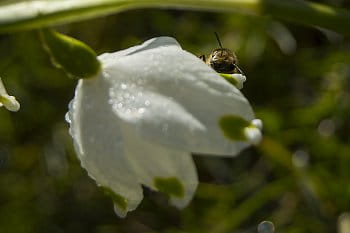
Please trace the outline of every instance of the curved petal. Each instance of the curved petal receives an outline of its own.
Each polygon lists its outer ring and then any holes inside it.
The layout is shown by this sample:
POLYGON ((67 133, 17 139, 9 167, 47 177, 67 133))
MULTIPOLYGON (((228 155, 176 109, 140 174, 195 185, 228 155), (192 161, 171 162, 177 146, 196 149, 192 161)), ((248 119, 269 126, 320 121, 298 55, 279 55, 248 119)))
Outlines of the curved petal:
POLYGON ((124 146, 122 140, 122 136, 120 133, 119 120, 108 104, 108 85, 101 77, 96 77, 91 79, 80 80, 77 87, 74 100, 71 102, 67 121, 71 123, 70 132, 73 138, 76 150, 82 166, 86 169, 89 175, 112 196, 117 214, 123 217, 129 211, 135 209, 143 198, 142 189, 136 180, 136 178, 124 155, 124 146))
POLYGON ((5 106, 5 108, 9 110, 10 111, 16 112, 17 111, 20 109, 20 105, 19 103, 14 96, 10 96, 6 94, 0 94, 0 107, 5 106))
POLYGON ((123 129, 123 135, 125 148, 128 148, 124 151, 138 178, 139 182, 155 190, 166 193, 170 198, 172 204, 179 208, 185 207, 191 200, 194 194, 198 184, 198 180, 195 166, 190 153, 188 152, 167 148, 145 140, 141 138, 128 126, 124 124, 123 129))
POLYGON ((221 76, 227 81, 235 86, 239 89, 241 89, 243 88, 243 84, 246 80, 246 76, 245 76, 241 74, 231 74, 219 73, 220 75, 221 76))
POLYGON ((99 55, 98 59, 103 63, 105 67, 106 67, 111 64, 116 60, 122 57, 130 55, 143 51, 148 50, 162 46, 175 46, 180 47, 180 46, 176 40, 170 37, 157 37, 159 38, 154 38, 146 41, 141 45, 137 45, 124 50, 121 50, 116 52, 110 53, 106 53, 99 55))
POLYGON ((20 109, 20 104, 16 99, 14 96, 9 96, 7 92, 1 78, 0 79, 0 107, 5 106, 5 108, 9 110, 10 111, 16 112, 17 111, 20 109))
POLYGON ((167 37, 159 37, 151 40, 140 46, 125 50, 113 55, 103 55, 101 60, 103 64, 105 73, 104 77, 110 84, 110 104, 114 105, 113 109, 123 121, 135 128, 138 133, 151 141, 156 141, 164 145, 191 152, 202 153, 234 155, 252 143, 248 140, 233 140, 227 137, 219 126, 220 119, 227 115, 240 117, 249 122, 254 119, 254 114, 249 104, 240 91, 222 78, 213 70, 193 55, 181 49, 175 40, 167 37))

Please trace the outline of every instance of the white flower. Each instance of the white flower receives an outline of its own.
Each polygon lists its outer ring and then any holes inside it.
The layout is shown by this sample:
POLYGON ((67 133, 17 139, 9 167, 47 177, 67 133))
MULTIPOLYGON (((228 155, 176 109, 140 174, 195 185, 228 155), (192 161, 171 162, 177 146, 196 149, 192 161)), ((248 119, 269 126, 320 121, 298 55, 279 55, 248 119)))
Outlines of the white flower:
POLYGON ((243 84, 246 80, 246 76, 245 76, 241 74, 227 74, 221 73, 219 74, 229 82, 234 85, 239 89, 241 89, 243 88, 243 84))
POLYGON ((14 96, 9 96, 5 88, 1 79, 0 77, 0 107, 5 106, 5 108, 9 110, 9 111, 13 111, 15 112, 19 110, 20 109, 20 105, 19 103, 14 96))
POLYGON ((251 107, 240 91, 224 79, 212 69, 195 56, 181 49, 175 39, 167 37, 159 37, 147 41, 141 45, 117 52, 104 54, 98 57, 102 64, 102 73, 96 77, 79 81, 67 118, 77 153, 83 167, 88 171, 89 175, 113 197, 116 213, 120 216, 124 216, 139 205, 143 197, 141 184, 169 195, 171 203, 180 208, 186 206, 192 198, 198 183, 197 176, 191 153, 234 156, 252 143, 256 144, 261 138, 261 121, 256 121, 251 107))

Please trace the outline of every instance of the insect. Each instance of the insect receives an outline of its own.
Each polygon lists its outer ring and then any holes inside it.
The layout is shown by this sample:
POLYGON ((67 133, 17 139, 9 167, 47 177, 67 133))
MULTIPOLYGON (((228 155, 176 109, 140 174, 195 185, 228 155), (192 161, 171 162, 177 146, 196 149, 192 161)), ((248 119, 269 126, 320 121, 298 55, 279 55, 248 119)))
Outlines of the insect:
POLYGON ((215 35, 217 40, 220 47, 220 48, 215 49, 209 56, 207 60, 204 54, 199 57, 201 59, 218 73, 231 74, 238 73, 243 75, 243 71, 239 68, 237 64, 238 62, 237 58, 234 52, 228 49, 223 47, 218 35, 215 31, 215 35))

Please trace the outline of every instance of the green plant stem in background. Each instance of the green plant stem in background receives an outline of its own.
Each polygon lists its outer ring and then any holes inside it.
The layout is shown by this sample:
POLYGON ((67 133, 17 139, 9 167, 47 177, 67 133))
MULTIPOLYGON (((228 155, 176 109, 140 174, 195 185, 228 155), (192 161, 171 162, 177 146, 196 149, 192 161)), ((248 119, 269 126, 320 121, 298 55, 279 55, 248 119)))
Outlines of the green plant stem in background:
POLYGON ((217 11, 230 11, 239 13, 259 15, 269 15, 276 18, 298 23, 323 27, 345 35, 350 35, 350 11, 344 9, 332 7, 320 4, 296 0, 290 0, 286 1, 278 0, 77 0, 73 1, 51 0, 42 0, 40 1, 27 1, 20 3, 14 3, 0 6, 0 32, 5 33, 26 29, 31 29, 51 25, 67 23, 128 10, 144 8, 168 8, 217 11))
POLYGON ((287 177, 280 180, 275 181, 268 184, 245 201, 244 201, 236 208, 232 212, 228 213, 224 219, 216 224, 214 228, 208 231, 214 233, 226 233, 233 232, 235 228, 245 220, 253 213, 262 206, 273 200, 275 200, 284 193, 288 190, 295 188, 295 183, 292 177, 287 177))

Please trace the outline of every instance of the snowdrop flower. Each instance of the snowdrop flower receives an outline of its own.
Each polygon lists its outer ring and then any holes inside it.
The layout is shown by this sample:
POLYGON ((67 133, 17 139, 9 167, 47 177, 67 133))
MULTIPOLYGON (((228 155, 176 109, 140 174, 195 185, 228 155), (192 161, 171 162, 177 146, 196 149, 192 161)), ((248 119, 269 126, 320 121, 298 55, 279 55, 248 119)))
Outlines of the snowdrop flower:
POLYGON ((13 111, 15 112, 19 110, 20 109, 20 105, 19 103, 14 96, 9 96, 5 88, 1 79, 0 77, 0 107, 5 106, 5 108, 9 110, 9 111, 13 111))
POLYGON ((140 45, 117 52, 104 54, 98 57, 102 65, 102 72, 94 78, 80 80, 76 89, 75 96, 70 105, 67 117, 77 153, 82 165, 91 177, 112 196, 117 214, 122 217, 137 207, 143 198, 142 185, 167 194, 172 204, 180 208, 185 207, 192 198, 198 184, 198 180, 191 152, 201 154, 235 156, 243 149, 252 144, 257 144, 261 138, 261 121, 254 119, 254 114, 248 102, 238 89, 195 56, 181 49, 176 40, 169 37, 159 37, 147 41, 140 45))

